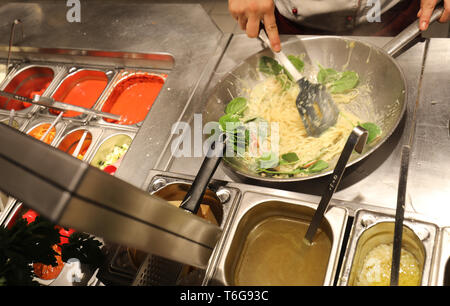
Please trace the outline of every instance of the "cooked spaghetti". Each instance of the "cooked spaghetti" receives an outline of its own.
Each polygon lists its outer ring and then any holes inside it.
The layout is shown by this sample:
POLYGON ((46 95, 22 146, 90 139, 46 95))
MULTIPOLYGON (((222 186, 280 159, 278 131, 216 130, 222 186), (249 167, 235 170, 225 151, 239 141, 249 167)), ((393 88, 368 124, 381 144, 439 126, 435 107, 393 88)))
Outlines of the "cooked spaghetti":
MULTIPOLYGON (((367 86, 358 86, 358 75, 352 71, 339 72, 330 68, 326 69, 320 66, 320 70, 317 76, 317 81, 325 85, 330 93, 339 110, 339 114, 336 124, 329 128, 318 137, 312 137, 308 136, 295 102, 301 88, 285 74, 282 66, 272 59, 266 57, 261 60, 259 70, 265 74, 265 78, 259 83, 249 90, 245 97, 234 98, 227 106, 224 116, 219 120, 222 130, 226 131, 232 141, 238 158, 251 170, 263 176, 286 177, 293 177, 306 176, 323 171, 329 167, 329 163, 334 162, 343 149, 348 137, 355 126, 362 120, 342 106, 348 105, 360 95, 360 87, 367 91, 367 86), (249 131, 245 134, 236 132, 236 128, 228 128, 229 124, 240 126, 249 131)), ((365 123, 370 127, 371 141, 382 133, 374 123, 365 123)))

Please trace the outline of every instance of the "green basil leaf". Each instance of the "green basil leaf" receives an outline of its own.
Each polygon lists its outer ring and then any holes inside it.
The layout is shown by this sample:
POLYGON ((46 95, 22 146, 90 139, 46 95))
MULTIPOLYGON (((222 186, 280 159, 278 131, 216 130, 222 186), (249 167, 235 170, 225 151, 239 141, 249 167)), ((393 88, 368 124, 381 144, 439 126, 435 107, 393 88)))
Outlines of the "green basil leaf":
POLYGON ((359 79, 358 75, 356 72, 352 71, 344 71, 339 79, 333 82, 331 86, 330 92, 333 93, 342 93, 351 89, 355 88, 358 83, 359 79))
POLYGON ((320 69, 318 73, 317 78, 318 82, 324 84, 330 83, 336 81, 339 77, 339 73, 335 70, 331 68, 328 68, 326 69, 319 65, 320 69))
POLYGON ((285 154, 284 154, 281 156, 282 160, 286 161, 288 163, 293 163, 298 161, 299 160, 298 155, 294 152, 290 152, 285 154))
POLYGON ((279 159, 277 155, 275 153, 271 152, 265 152, 258 160, 259 168, 262 169, 266 169, 273 168, 279 165, 279 159))
POLYGON ((272 75, 277 75, 281 73, 284 69, 276 60, 272 58, 267 56, 263 56, 259 61, 259 70, 264 73, 272 75))
POLYGON ((289 55, 287 56, 290 61, 299 72, 302 72, 304 68, 304 63, 301 59, 296 56, 292 55, 289 55))
POLYGON ((329 164, 326 162, 322 160, 319 160, 307 169, 309 173, 316 173, 321 171, 329 167, 329 164))
POLYGON ((380 135, 381 135, 381 129, 375 123, 367 122, 359 125, 368 131, 368 137, 366 143, 368 144, 372 142, 374 140, 380 135))
POLYGON ((240 115, 245 110, 247 103, 247 102, 246 98, 242 97, 237 97, 235 98, 229 102, 225 110, 225 113, 228 114, 235 114, 240 115))
POLYGON ((238 126, 240 125, 240 121, 239 120, 235 115, 229 114, 225 114, 225 115, 219 118, 219 122, 220 126, 223 131, 229 131, 233 130, 238 126))

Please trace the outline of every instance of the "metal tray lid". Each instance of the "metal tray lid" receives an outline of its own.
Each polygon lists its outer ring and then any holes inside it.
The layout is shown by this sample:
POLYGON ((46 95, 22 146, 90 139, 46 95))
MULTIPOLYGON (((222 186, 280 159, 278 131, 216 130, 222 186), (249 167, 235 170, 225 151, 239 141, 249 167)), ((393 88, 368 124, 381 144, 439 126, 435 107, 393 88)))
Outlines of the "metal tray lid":
POLYGON ((219 227, 200 218, 184 210, 176 208, 163 200, 81 161, 6 125, 0 125, 0 189, 23 202, 43 216, 58 224, 72 227, 79 231, 84 231, 119 244, 126 245, 156 255, 197 267, 206 267, 210 256, 222 231, 219 227))

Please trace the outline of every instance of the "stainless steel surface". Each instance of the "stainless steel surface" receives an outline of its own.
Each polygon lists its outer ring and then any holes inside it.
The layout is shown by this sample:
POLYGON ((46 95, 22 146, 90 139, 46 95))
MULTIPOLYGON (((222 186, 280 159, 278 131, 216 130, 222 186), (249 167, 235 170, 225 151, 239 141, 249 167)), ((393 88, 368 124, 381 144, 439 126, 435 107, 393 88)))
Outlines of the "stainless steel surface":
POLYGON ((402 244, 403 226, 404 218, 405 200, 407 184, 407 178, 409 166, 410 146, 406 145, 402 147, 401 161, 401 165, 399 179, 396 213, 395 214, 395 221, 393 243, 392 259, 390 281, 390 286, 398 286, 399 282, 400 263, 402 244))
POLYGON ((348 161, 353 151, 355 151, 360 154, 362 153, 368 137, 368 132, 364 129, 358 126, 353 129, 353 130, 348 138, 339 158, 330 180, 324 191, 318 206, 313 216, 304 238, 308 244, 312 244, 315 235, 321 224, 329 203, 335 191, 338 186, 343 175, 348 161))
MULTIPOLYGON (((361 209, 356 213, 345 253, 344 260, 338 282, 339 286, 356 285, 357 274, 360 269, 365 256, 370 249, 382 243, 392 243, 392 239, 394 230, 394 213, 378 212, 370 210, 361 209)), ((404 247, 411 252, 415 256, 422 268, 421 286, 433 285, 432 278, 436 249, 436 243, 438 236, 438 228, 436 224, 415 214, 405 214, 404 229, 404 247)))
POLYGON ((154 196, 136 187, 95 168, 63 152, 51 148, 45 144, 5 125, 0 125, 1 134, 0 163, 3 171, 0 175, 0 185, 5 192, 27 204, 32 209, 56 224, 73 228, 79 231, 89 233, 121 245, 125 245, 163 257, 195 266, 206 268, 210 256, 222 231, 219 227, 185 211, 181 210, 154 196))

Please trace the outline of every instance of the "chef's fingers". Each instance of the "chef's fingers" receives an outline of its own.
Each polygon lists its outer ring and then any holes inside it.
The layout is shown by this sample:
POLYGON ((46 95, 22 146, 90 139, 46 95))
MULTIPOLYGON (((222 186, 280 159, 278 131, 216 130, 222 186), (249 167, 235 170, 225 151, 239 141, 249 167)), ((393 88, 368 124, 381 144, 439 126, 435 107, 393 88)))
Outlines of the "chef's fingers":
POLYGON ((423 31, 427 30, 431 16, 436 4, 436 0, 422 0, 421 3, 421 15, 419 21, 419 28, 422 32, 423 31))
POLYGON ((278 29, 277 26, 275 17, 273 13, 269 13, 269 14, 264 15, 264 26, 270 42, 271 43, 271 47, 274 52, 280 52, 281 50, 281 46, 278 29))
POLYGON ((242 15, 238 18, 238 22, 241 29, 241 30, 245 31, 247 26, 247 21, 248 21, 247 17, 242 15))
POLYGON ((247 36, 251 38, 255 38, 257 37, 259 33, 260 21, 260 17, 256 14, 250 14, 248 18, 248 20, 246 30, 247 36))
POLYGON ((439 20, 439 22, 445 23, 450 21, 450 0, 445 0, 444 3, 444 11, 439 20))

